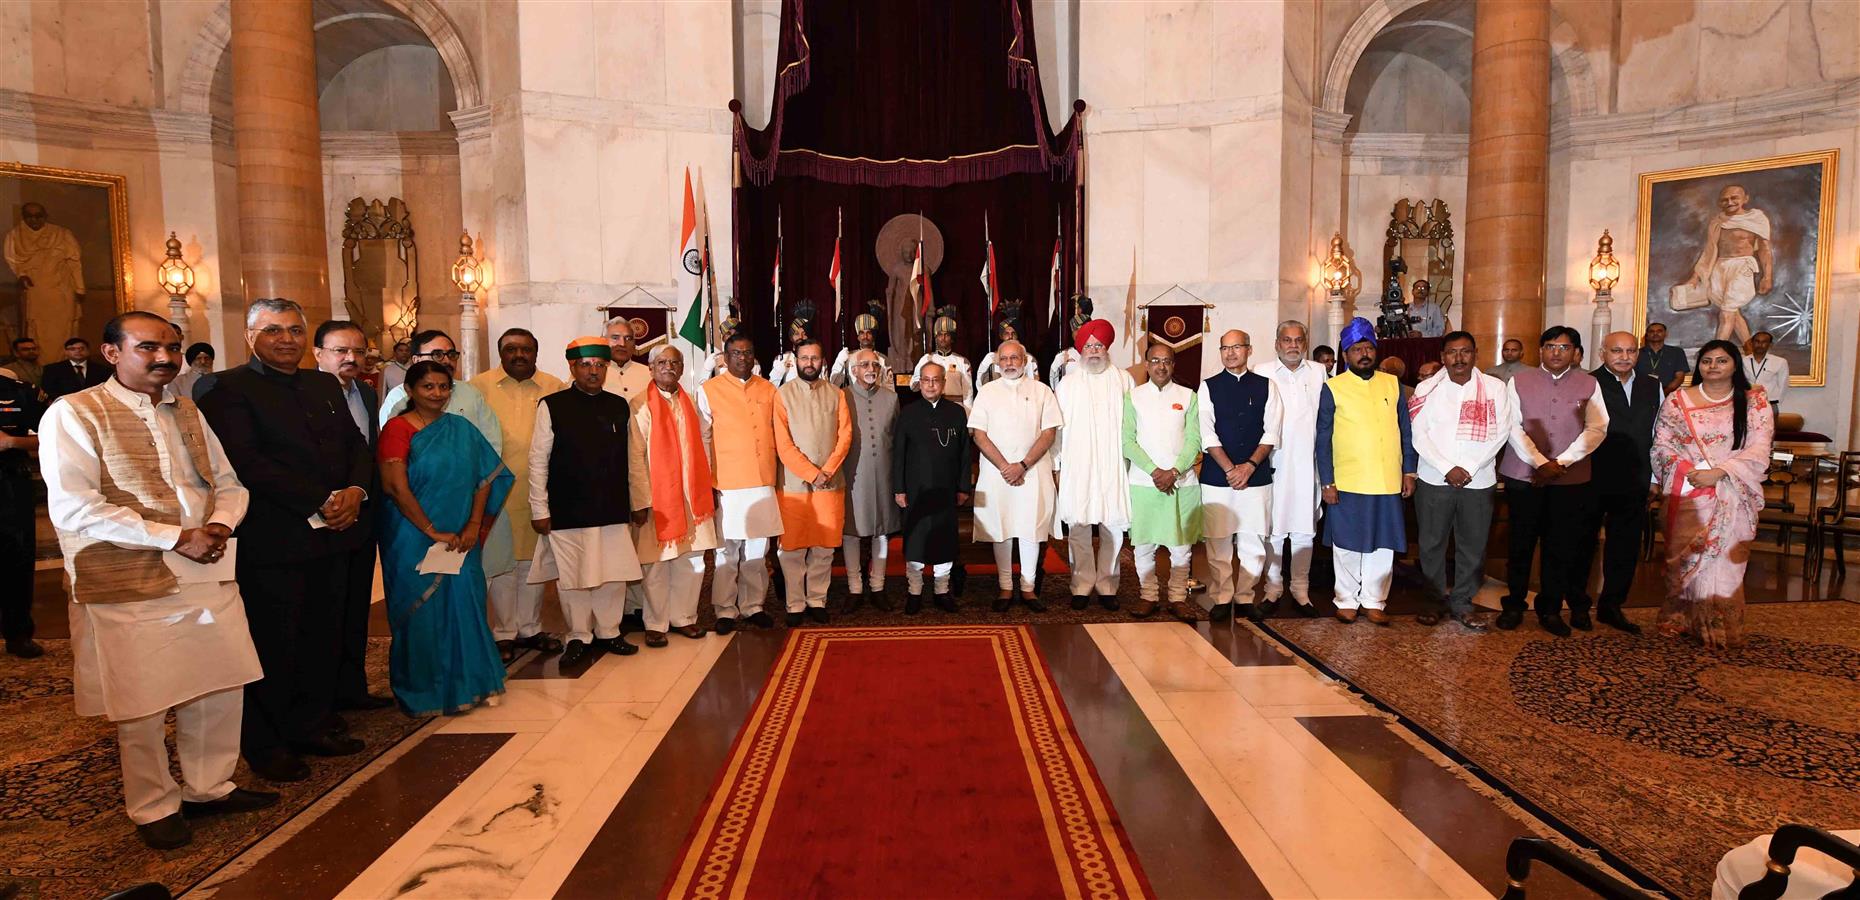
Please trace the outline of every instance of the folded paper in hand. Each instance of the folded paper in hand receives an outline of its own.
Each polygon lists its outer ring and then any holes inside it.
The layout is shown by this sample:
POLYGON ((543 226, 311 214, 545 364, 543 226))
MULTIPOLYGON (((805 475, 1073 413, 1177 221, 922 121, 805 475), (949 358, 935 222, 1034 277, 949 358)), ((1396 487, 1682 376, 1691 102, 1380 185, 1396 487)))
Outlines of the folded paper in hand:
POLYGON ((460 572, 467 553, 449 551, 444 544, 435 542, 429 549, 417 567, 416 572, 422 574, 456 575, 460 572))

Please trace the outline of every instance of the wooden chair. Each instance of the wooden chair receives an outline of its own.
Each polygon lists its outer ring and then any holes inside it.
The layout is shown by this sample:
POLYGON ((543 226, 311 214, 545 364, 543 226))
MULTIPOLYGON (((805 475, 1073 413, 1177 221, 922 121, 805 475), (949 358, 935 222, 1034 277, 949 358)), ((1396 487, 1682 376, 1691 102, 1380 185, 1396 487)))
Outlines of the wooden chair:
POLYGON ((1851 499, 1860 489, 1860 451, 1842 451, 1838 458, 1832 505, 1817 508, 1809 529, 1808 561, 1811 565, 1808 577, 1818 579, 1824 560, 1827 538, 1833 537, 1833 559, 1836 579, 1845 578, 1844 538, 1849 535, 1860 536, 1860 503, 1851 499))
POLYGON ((1855 867, 1856 879, 1845 887, 1823 895, 1823 900, 1860 897, 1860 848, 1820 829, 1797 824, 1781 826, 1770 841, 1765 875, 1758 881, 1742 887, 1737 896, 1739 900, 1778 900, 1787 890, 1791 873, 1798 851, 1802 849, 1815 850, 1847 866, 1855 867))
MULTIPOLYGON (((1788 463, 1774 463, 1766 475, 1763 487, 1765 504, 1759 515, 1759 524, 1776 526, 1780 546, 1785 557, 1789 554, 1792 535, 1797 528, 1805 533, 1813 529, 1814 512, 1818 507, 1819 469, 1820 457, 1799 456, 1788 463), (1790 492, 1805 480, 1809 496, 1805 504, 1798 505, 1790 492)), ((1807 543, 1805 538, 1804 575, 1808 571, 1807 543)))
POLYGON ((1615 878, 1567 850, 1546 839, 1518 837, 1509 844, 1505 863, 1508 885, 1500 900, 1526 900, 1528 893, 1526 883, 1534 862, 1540 862, 1557 871, 1604 900, 1640 900, 1647 895, 1633 886, 1615 878))

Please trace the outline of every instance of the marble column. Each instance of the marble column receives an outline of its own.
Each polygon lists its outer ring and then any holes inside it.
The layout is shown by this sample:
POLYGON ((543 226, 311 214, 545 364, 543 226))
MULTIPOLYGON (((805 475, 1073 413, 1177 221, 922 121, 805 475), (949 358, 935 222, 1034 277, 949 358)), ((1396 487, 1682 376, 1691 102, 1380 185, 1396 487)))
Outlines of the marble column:
POLYGON ((233 140, 237 162, 237 188, 243 291, 245 298, 282 297, 300 302, 312 327, 331 317, 325 237, 319 114, 311 0, 231 0, 233 140))
POLYGON ((1485 357, 1480 365, 1496 364, 1504 339, 1520 338, 1532 358, 1544 323, 1546 198, 1550 104, 1550 0, 1476 0, 1472 63, 1471 126, 1468 164, 1463 327, 1474 335, 1485 357))

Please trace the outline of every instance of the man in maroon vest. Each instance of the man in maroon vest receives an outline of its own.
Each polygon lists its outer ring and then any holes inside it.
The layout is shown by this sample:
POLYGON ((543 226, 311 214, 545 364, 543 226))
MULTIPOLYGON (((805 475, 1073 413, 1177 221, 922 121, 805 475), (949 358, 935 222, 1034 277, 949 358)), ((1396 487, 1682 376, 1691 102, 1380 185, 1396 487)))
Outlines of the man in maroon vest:
POLYGON ((1540 368, 1518 370, 1508 384, 1513 417, 1508 447, 1499 464, 1509 515, 1508 589, 1496 626, 1509 631, 1522 623, 1534 555, 1542 541, 1542 580, 1534 607, 1545 630, 1560 637, 1570 636, 1572 626, 1586 631, 1592 627, 1587 605, 1572 606, 1567 624, 1560 615, 1565 598, 1586 597, 1587 570, 1577 571, 1585 557, 1582 524, 1589 520, 1593 501, 1589 456, 1607 436, 1608 412, 1596 378, 1574 365, 1581 351, 1581 335, 1573 328, 1554 325, 1540 337, 1540 368))

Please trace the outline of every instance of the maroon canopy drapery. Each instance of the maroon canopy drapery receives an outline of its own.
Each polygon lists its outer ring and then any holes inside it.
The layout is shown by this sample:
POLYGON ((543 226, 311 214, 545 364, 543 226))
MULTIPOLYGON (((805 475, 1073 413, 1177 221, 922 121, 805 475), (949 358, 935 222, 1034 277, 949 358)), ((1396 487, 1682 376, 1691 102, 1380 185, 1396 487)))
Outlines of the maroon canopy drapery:
POLYGON ((1029 0, 784 0, 772 117, 766 130, 750 129, 733 101, 737 171, 732 210, 736 245, 733 295, 743 322, 765 360, 781 350, 779 328, 803 298, 814 303, 825 320, 833 303, 828 271, 842 215, 842 305, 831 324, 818 323, 813 335, 825 341, 829 358, 849 335, 852 320, 873 299, 884 301, 889 278, 873 255, 878 230, 896 215, 918 212, 941 228, 945 243, 944 261, 931 278, 936 304, 957 309, 960 350, 974 360, 985 351, 990 322, 982 281, 984 217, 994 244, 1000 300, 1022 299, 1021 334, 1036 351, 1049 352, 1059 336, 1048 333, 1053 247, 1062 246, 1060 297, 1072 295, 1080 265, 1078 165, 1084 139, 1077 113, 1056 133, 1048 125, 1038 74, 1029 0), (778 217, 781 231, 781 310, 771 308, 778 217))

